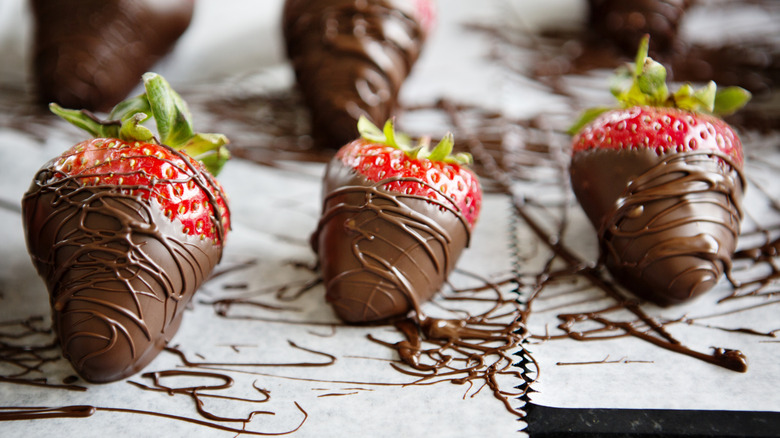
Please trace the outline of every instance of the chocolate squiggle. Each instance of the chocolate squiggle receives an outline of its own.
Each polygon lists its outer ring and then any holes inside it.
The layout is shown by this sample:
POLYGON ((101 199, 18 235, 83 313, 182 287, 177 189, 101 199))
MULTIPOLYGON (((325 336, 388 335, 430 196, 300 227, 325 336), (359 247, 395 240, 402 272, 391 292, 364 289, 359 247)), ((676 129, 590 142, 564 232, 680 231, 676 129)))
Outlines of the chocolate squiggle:
POLYGON ((50 294, 54 326, 65 355, 84 379, 96 382, 113 381, 134 374, 154 358, 178 330, 185 306, 219 260, 223 245, 191 236, 186 236, 151 203, 131 194, 132 188, 81 186, 75 178, 55 178, 51 168, 45 167, 38 174, 23 201, 29 251, 38 272, 44 279, 50 294))
POLYGON ((376 123, 382 123, 390 117, 396 109, 398 95, 402 84, 420 53, 425 34, 422 24, 414 17, 413 2, 385 0, 358 1, 354 0, 287 0, 284 10, 283 27, 288 56, 293 63, 300 88, 311 114, 314 141, 324 147, 337 148, 358 137, 356 122, 360 115, 366 115, 376 123))
MULTIPOLYGON (((424 196, 394 193, 383 189, 384 185, 397 180, 392 178, 374 183, 345 166, 339 158, 333 158, 325 177, 323 213, 311 243, 318 255, 327 292, 326 297, 340 317, 347 322, 365 322, 385 319, 415 310, 421 316, 420 303, 430 299, 443 284, 469 240, 470 228, 462 212, 451 202, 433 200, 424 196)), ((439 192, 444 200, 449 198, 439 192)))
POLYGON ((682 302, 710 290, 730 266, 740 229, 742 192, 745 184, 741 171, 729 158, 718 154, 698 152, 668 154, 658 157, 655 151, 588 151, 574 155, 571 166, 572 187, 591 221, 597 229, 606 266, 625 287, 639 295, 663 305, 682 302), (606 172, 615 177, 603 182, 606 172))

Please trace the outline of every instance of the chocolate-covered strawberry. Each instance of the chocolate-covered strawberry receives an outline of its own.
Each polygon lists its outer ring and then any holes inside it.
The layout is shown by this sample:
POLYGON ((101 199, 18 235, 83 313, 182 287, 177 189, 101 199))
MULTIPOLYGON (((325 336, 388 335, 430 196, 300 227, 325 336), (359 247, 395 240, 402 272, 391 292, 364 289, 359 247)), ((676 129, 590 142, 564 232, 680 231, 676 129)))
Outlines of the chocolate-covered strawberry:
POLYGON ((44 103, 55 102, 63 106, 106 111, 128 95, 138 83, 138 78, 170 50, 189 25, 194 10, 194 0, 91 0, 65 1, 31 0, 34 22, 33 71, 38 98, 44 103))
POLYGON ((610 272, 628 289, 663 306, 682 302, 710 290, 729 267, 740 229, 742 196, 744 188, 742 145, 738 136, 725 122, 713 114, 734 111, 747 101, 749 93, 739 88, 728 88, 717 92, 714 82, 698 90, 686 84, 672 94, 667 87, 664 67, 647 57, 648 38, 642 41, 634 69, 612 90, 623 107, 616 109, 597 109, 586 112, 579 124, 575 125, 570 172, 573 189, 582 207, 597 230, 603 259, 610 272))
POLYGON ((230 220, 226 198, 212 174, 217 172, 227 157, 226 138, 218 134, 194 134, 190 124, 188 111, 183 101, 158 74, 148 73, 143 76, 146 93, 116 105, 107 122, 101 122, 88 112, 64 109, 53 104, 52 111, 97 137, 77 144, 43 166, 36 174, 22 204, 26 241, 33 263, 45 282, 50 295, 53 324, 65 356, 84 379, 95 382, 113 381, 135 374, 154 358, 178 330, 186 305, 220 259, 230 220), (152 117, 160 134, 157 138, 140 123, 152 117))
POLYGON ((471 159, 467 154, 451 155, 453 144, 452 135, 447 135, 433 150, 424 145, 411 146, 405 136, 395 133, 392 122, 387 122, 382 132, 365 118, 359 118, 359 127, 362 137, 342 147, 327 167, 323 190, 323 213, 311 242, 318 255, 328 300, 340 318, 353 323, 376 321, 405 314, 414 309, 420 319, 419 306, 439 290, 467 245, 481 206, 481 189, 474 173, 463 165, 471 159))
POLYGON ((396 108, 399 91, 419 55, 433 18, 435 0, 286 0, 283 13, 283 28, 288 56, 294 67, 298 84, 310 113, 314 140, 319 146, 336 149, 357 137, 356 122, 362 114, 378 124, 390 118, 396 108))
POLYGON ((688 8, 693 4, 695 0, 589 0, 588 21, 589 29, 602 38, 609 40, 630 55, 639 44, 644 35, 649 34, 653 39, 656 50, 663 52, 671 51, 678 43, 678 30, 688 8))

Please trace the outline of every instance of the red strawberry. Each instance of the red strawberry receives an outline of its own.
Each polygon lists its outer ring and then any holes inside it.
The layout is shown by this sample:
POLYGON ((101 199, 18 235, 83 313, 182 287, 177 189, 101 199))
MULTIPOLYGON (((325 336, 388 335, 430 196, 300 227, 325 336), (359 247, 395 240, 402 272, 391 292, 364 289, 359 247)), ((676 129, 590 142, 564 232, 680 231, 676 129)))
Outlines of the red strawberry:
POLYGON ((400 89, 420 54, 435 17, 435 0, 286 0, 283 12, 283 29, 288 56, 295 70, 298 85, 311 115, 312 135, 316 144, 322 147, 336 149, 358 136, 355 126, 359 116, 364 115, 378 123, 387 119, 395 112, 400 89))
POLYGON ((342 147, 328 166, 324 181, 324 202, 322 216, 311 243, 318 254, 326 289, 326 297, 340 317, 347 322, 371 322, 405 314, 414 309, 421 318, 419 306, 440 289, 469 240, 471 231, 477 219, 481 203, 481 190, 476 174, 462 165, 471 159, 467 154, 450 155, 454 144, 450 133, 431 151, 426 146, 409 147, 407 138, 394 132, 392 121, 388 121, 382 132, 363 117, 357 123, 363 137, 342 147))
POLYGON ((146 93, 117 105, 111 115, 113 122, 99 122, 89 112, 68 110, 52 104, 52 111, 98 137, 79 143, 45 165, 38 171, 22 203, 28 249, 38 272, 44 278, 50 295, 53 323, 65 355, 84 379, 97 382, 118 380, 138 372, 161 351, 177 331, 186 305, 219 260, 230 221, 226 199, 219 184, 205 167, 186 153, 196 153, 216 172, 227 157, 223 147, 228 139, 218 134, 193 134, 186 105, 161 76, 149 73, 144 76, 146 93), (148 129, 139 124, 150 116, 154 117, 160 136, 159 142, 148 129))
POLYGON ((742 143, 725 121, 704 112, 732 111, 745 103, 749 95, 745 90, 729 88, 717 93, 713 82, 698 91, 686 84, 674 93, 668 93, 664 68, 646 56, 649 42, 647 36, 641 45, 635 68, 628 83, 612 90, 624 107, 612 110, 599 109, 585 113, 572 142, 571 182, 576 196, 598 233, 603 260, 610 271, 626 288, 661 305, 681 302, 710 290, 730 265, 740 228, 742 193, 744 188, 742 143))

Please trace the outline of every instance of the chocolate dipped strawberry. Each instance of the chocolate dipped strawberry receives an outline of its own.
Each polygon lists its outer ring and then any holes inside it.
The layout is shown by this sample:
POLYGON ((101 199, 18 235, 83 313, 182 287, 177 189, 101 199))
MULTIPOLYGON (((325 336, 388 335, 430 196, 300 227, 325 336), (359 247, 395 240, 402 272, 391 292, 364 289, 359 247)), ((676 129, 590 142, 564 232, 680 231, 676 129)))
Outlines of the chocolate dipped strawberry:
POLYGON ((143 76, 146 93, 118 104, 106 121, 100 121, 87 111, 66 110, 52 103, 51 111, 95 136, 68 149, 39 169, 21 203, 27 244, 33 263, 49 290, 53 324, 65 357, 85 380, 105 383, 127 377, 144 368, 166 345, 178 330, 186 305, 220 259, 230 220, 226 197, 211 172, 216 173, 227 158, 226 138, 219 134, 194 134, 186 105, 161 76, 149 72, 143 76), (156 137, 140 123, 153 117, 160 136, 156 137))
POLYGON ((190 24, 194 9, 195 0, 92 0, 64 1, 30 0, 34 19, 33 58, 32 68, 37 96, 44 103, 55 102, 61 106, 105 111, 127 96, 138 83, 138 78, 171 49, 190 24))
POLYGON ((730 88, 717 91, 713 82, 698 90, 686 83, 673 93, 667 89, 665 68, 647 57, 648 37, 641 44, 634 68, 624 72, 622 80, 612 89, 622 108, 588 110, 574 129, 570 173, 572 186, 580 204, 598 232, 602 259, 611 273, 624 287, 638 295, 662 305, 680 303, 710 290, 730 266, 739 233, 742 215, 741 204, 744 188, 742 143, 729 125, 715 115, 735 111, 751 97, 744 89, 730 88))
POLYGON ((356 122, 362 114, 377 123, 387 120, 396 110, 399 92, 419 55, 434 18, 435 0, 286 0, 283 12, 283 29, 288 57, 294 67, 299 88, 311 115, 312 133, 315 143, 321 147, 336 149, 357 137, 356 122))
POLYGON ((424 143, 413 147, 406 137, 394 132, 392 120, 386 123, 382 131, 364 118, 360 118, 358 127, 362 137, 343 146, 328 165, 324 179, 322 215, 311 243, 318 256, 326 291, 326 297, 340 318, 351 323, 371 322, 404 315, 413 309, 421 320, 420 305, 438 291, 452 270, 462 251, 467 246, 481 206, 481 189, 477 178, 471 170, 463 166, 471 160, 468 154, 451 155, 453 140, 450 134, 431 150, 424 143))
POLYGON ((660 52, 668 52, 680 45, 678 37, 679 29, 687 11, 696 0, 588 0, 588 29, 603 39, 610 41, 622 49, 628 55, 632 54, 645 34, 651 35, 656 49, 660 52))

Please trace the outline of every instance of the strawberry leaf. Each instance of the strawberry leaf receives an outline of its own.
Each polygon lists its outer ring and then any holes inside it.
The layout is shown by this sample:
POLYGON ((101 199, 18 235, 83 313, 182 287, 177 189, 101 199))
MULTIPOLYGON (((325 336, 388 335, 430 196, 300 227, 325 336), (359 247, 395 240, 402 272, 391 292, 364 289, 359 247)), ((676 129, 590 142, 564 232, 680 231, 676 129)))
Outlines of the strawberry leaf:
POLYGON ((160 137, 160 142, 177 149, 194 135, 190 121, 191 117, 188 109, 185 103, 164 78, 158 74, 149 72, 143 75, 143 79, 147 97, 160 137))
POLYGON ((190 138, 179 150, 183 152, 202 163, 213 175, 217 175, 230 157, 229 150, 223 146, 229 143, 228 138, 221 134, 199 133, 190 138))
POLYGON ((580 131, 583 127, 594 120, 600 115, 612 109, 613 108, 607 107, 593 107, 595 108, 590 108, 583 111, 579 118, 567 131, 570 135, 573 135, 580 131))
POLYGON ((704 87, 699 89, 694 92, 694 96, 700 104, 701 108, 705 110, 709 113, 713 112, 717 88, 716 84, 712 80, 704 87))
POLYGON ((671 99, 674 103, 673 106, 677 108, 690 111, 694 111, 700 107, 701 103, 695 95, 695 90, 691 84, 685 84, 672 94, 671 99))
POLYGON ((667 75, 666 70, 663 66, 650 58, 646 58, 644 66, 641 73, 636 78, 637 88, 645 98, 646 104, 659 105, 666 101, 669 95, 668 88, 666 84, 666 79, 667 75))
POLYGON ((50 103, 49 107, 52 112, 75 126, 88 132, 94 137, 113 137, 118 138, 119 130, 119 123, 111 122, 102 122, 90 112, 86 110, 65 109, 55 103, 50 103))
POLYGON ((357 127, 361 137, 365 139, 373 142, 382 143, 386 143, 386 134, 375 125, 365 116, 361 115, 358 120, 357 127))
POLYGON ((145 93, 135 97, 127 99, 119 103, 113 108, 108 117, 109 120, 117 120, 124 121, 132 117, 137 113, 145 113, 148 117, 152 115, 151 109, 147 97, 145 93))
MULTIPOLYGON (((115 138, 124 140, 161 143, 178 150, 182 150, 197 160, 201 161, 215 177, 230 156, 228 150, 224 147, 228 142, 227 138, 220 134, 194 134, 191 122, 191 115, 186 104, 179 94, 175 92, 163 77, 155 73, 146 73, 142 76, 146 92, 118 103, 110 112, 108 120, 100 120, 89 111, 81 110, 65 109, 54 103, 50 104, 51 111, 72 124, 87 131, 94 137, 115 138), (141 124, 153 117, 160 137, 155 139, 153 132, 141 124)), ((381 135, 381 131, 374 127, 381 135)))
POLYGON ((741 108, 750 100, 751 96, 750 92, 740 87, 729 87, 719 90, 716 94, 714 100, 713 109, 713 113, 723 116, 732 114, 741 108))
POLYGON ((128 118, 122 123, 118 137, 123 140, 128 141, 134 141, 134 140, 147 142, 153 139, 153 133, 147 128, 140 124, 149 118, 147 114, 139 112, 128 118))
POLYGON ((473 164, 473 157, 470 153, 466 152, 460 152, 452 156, 445 161, 450 162, 454 162, 463 165, 469 165, 473 164))
POLYGON ((426 137, 420 138, 417 144, 413 145, 410 137, 403 133, 396 132, 393 119, 389 119, 381 130, 377 127, 364 116, 360 116, 357 124, 358 130, 362 138, 371 142, 382 144, 401 150, 412 159, 429 159, 427 160, 463 164, 469 164, 473 161, 470 154, 462 153, 451 155, 454 145, 454 136, 449 132, 431 151, 429 148, 430 138, 426 137))
MULTIPOLYGON (((745 105, 751 96, 749 92, 739 87, 731 87, 718 91, 716 84, 711 81, 702 88, 696 89, 690 84, 683 84, 675 91, 671 93, 666 83, 667 73, 663 65, 648 57, 649 43, 649 35, 645 35, 641 41, 633 66, 624 66, 617 69, 610 85, 610 91, 618 102, 617 107, 626 108, 638 106, 671 107, 693 112, 701 112, 716 115, 729 115, 745 105)), ((567 131, 570 135, 574 135, 599 115, 614 108, 597 107, 585 111, 567 131)))
POLYGON ((445 161, 450 155, 453 149, 454 145, 454 137, 452 133, 447 133, 434 148, 430 152, 427 157, 429 160, 436 161, 445 161))

